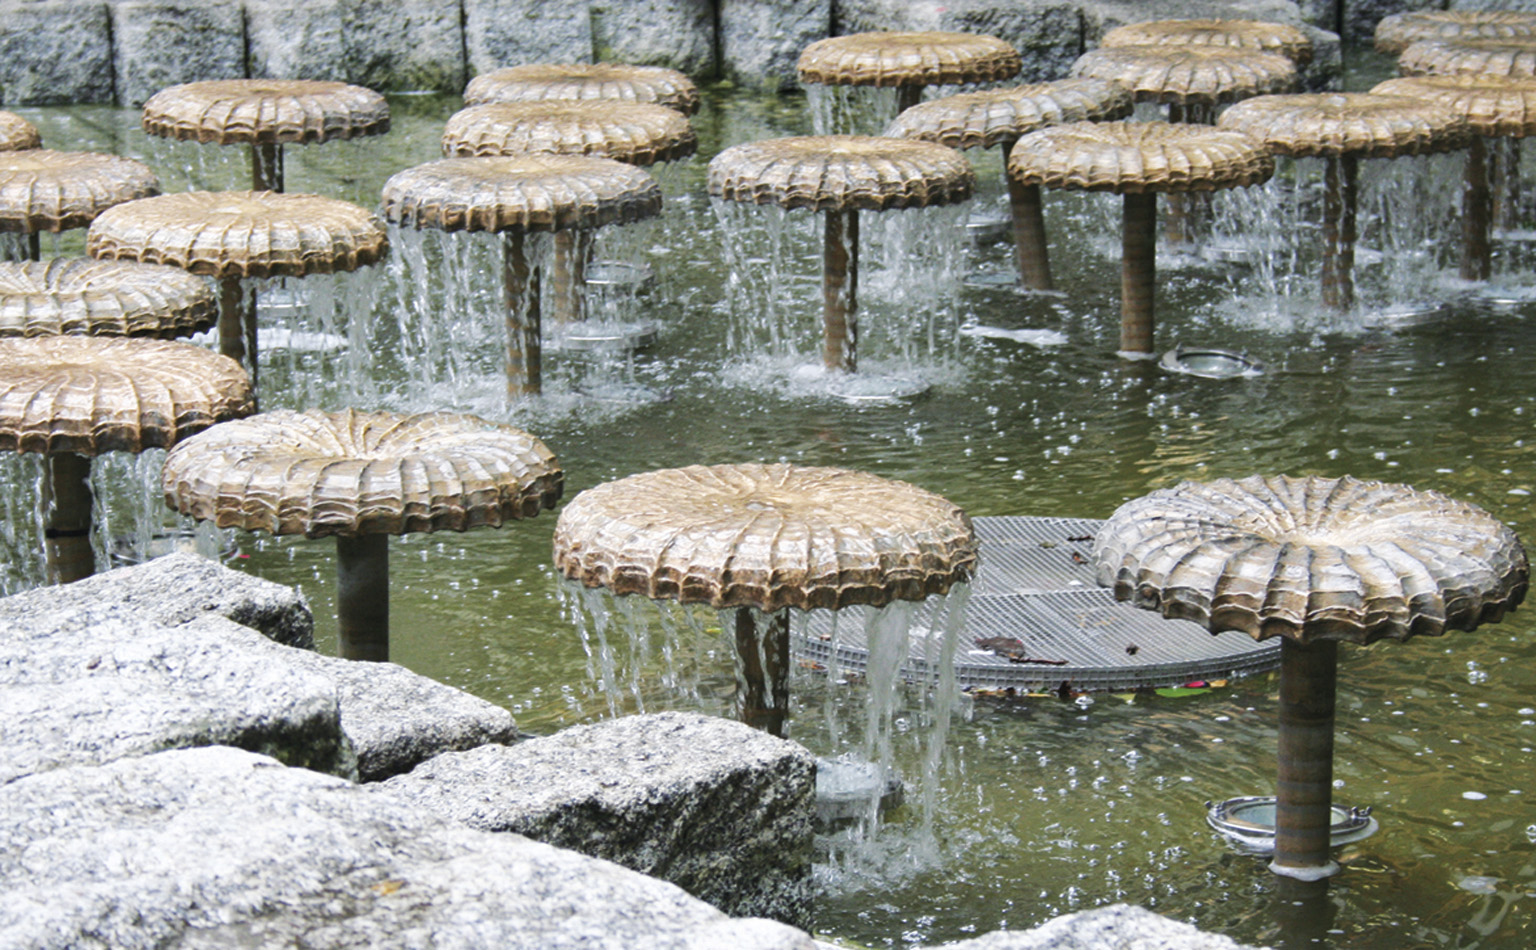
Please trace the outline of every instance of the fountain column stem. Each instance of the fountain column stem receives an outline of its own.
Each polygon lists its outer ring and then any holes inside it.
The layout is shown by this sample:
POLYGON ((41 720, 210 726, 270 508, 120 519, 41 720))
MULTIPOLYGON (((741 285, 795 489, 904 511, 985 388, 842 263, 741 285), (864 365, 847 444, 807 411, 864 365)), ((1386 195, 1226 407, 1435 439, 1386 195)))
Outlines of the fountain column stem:
POLYGON ((524 246, 525 236, 519 231, 509 231, 502 234, 507 344, 507 390, 509 398, 538 394, 542 391, 541 350, 540 279, 538 270, 530 266, 524 246))
POLYGON ((32 261, 41 261, 41 236, 40 232, 34 231, 28 233, 26 237, 26 259, 32 261))
POLYGON ((1123 353, 1151 353, 1153 349, 1157 196, 1155 192, 1123 194, 1122 265, 1122 319, 1119 350, 1123 353))
POLYGON ((280 193, 284 191, 282 147, 280 143, 253 143, 251 149, 252 190, 257 192, 268 191, 280 193))
POLYGON ((1493 198, 1493 220, 1499 228, 1507 230, 1517 229, 1520 225, 1519 211, 1522 194, 1520 166, 1522 147, 1520 138, 1504 137, 1498 140, 1498 146, 1495 151, 1496 187, 1493 198))
POLYGON ((829 371, 856 372, 858 331, 857 322, 858 256, 859 233, 857 209, 825 211, 823 284, 824 366, 829 371))
POLYGON ((220 309, 218 321, 219 353, 235 360, 247 368, 254 400, 257 395, 258 370, 257 321, 254 295, 248 300, 244 294, 241 276, 220 277, 220 309))
POLYGON ((389 607, 388 534, 366 534, 355 537, 337 536, 337 605, 339 629, 339 656, 348 659, 384 662, 389 659, 389 607))
POLYGON ((564 230, 555 232, 553 237, 552 272, 552 318, 555 323, 566 324, 584 319, 584 306, 587 258, 591 251, 591 236, 585 231, 564 230))
POLYGON ((1488 178, 1486 141, 1482 136, 1474 135, 1470 144, 1466 161, 1462 195, 1463 244, 1459 277, 1471 281, 1485 281, 1491 276, 1491 218, 1492 200, 1488 178))
POLYGON ((924 87, 920 85, 902 85, 897 87, 897 115, 917 105, 922 101, 924 87))
POLYGON ((1353 276, 1358 175, 1358 160, 1354 155, 1329 155, 1325 160, 1325 194, 1324 199, 1322 288, 1324 305, 1342 312, 1353 306, 1355 297, 1353 276))
POLYGON ((760 628, 752 608, 737 608, 735 623, 735 641, 742 672, 742 682, 737 695, 737 710, 740 720, 781 739, 785 734, 789 694, 788 677, 790 658, 790 622, 787 608, 765 616, 765 623, 760 628))
POLYGON ((91 462, 90 457, 68 452, 48 456, 48 464, 52 501, 45 532, 47 569, 50 582, 64 584, 92 575, 94 571, 94 557, 91 540, 91 527, 93 499, 89 481, 91 462))
MULTIPOLYGON (((1046 291, 1055 289, 1050 266, 1043 214, 1042 188, 1037 184, 1027 186, 1005 172, 1009 192, 1016 256, 1024 286, 1030 290, 1046 291)), ((1014 142, 1002 144, 1002 157, 1004 168, 1008 168, 1014 142)))
POLYGON ((1330 857, 1332 814, 1331 804, 1336 678, 1337 642, 1328 639, 1304 645, 1285 637, 1281 645, 1281 660, 1278 747, 1279 776, 1277 790, 1275 855, 1270 867, 1274 873, 1303 880, 1317 880, 1338 873, 1338 865, 1330 857))

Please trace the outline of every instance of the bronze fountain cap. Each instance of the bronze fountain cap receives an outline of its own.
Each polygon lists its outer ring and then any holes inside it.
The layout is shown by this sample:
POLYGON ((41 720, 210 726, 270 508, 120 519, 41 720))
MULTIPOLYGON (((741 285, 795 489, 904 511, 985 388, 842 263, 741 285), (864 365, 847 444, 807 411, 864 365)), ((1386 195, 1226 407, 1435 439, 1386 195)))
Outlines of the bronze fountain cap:
POLYGON ((796 65, 801 83, 884 87, 950 85, 1007 80, 1019 74, 1023 61, 1015 48, 997 37, 965 33, 929 31, 925 32, 870 32, 830 37, 812 43, 803 50, 796 65))
POLYGON ((1536 35, 1536 13, 1526 12, 1455 10, 1423 10, 1392 14, 1378 21, 1374 35, 1374 42, 1377 52, 1397 56, 1417 41, 1435 39, 1456 40, 1473 37, 1494 39, 1536 35))
POLYGON ((705 604, 721 609, 749 607, 772 613, 788 607, 836 609, 858 604, 882 606, 896 600, 921 600, 971 579, 978 559, 971 521, 959 507, 937 495, 906 483, 839 468, 798 467, 780 463, 695 466, 636 474, 580 492, 561 512, 554 535, 554 563, 564 577, 614 593, 705 604))
POLYGON ((1536 135, 1536 78, 1517 78, 1468 74, 1446 76, 1430 75, 1398 78, 1382 82, 1370 90, 1372 94, 1408 96, 1441 104, 1465 118, 1474 134, 1485 136, 1521 138, 1536 135))
POLYGON ((1307 65, 1313 58, 1313 44, 1305 32, 1292 25, 1256 20, 1211 18, 1191 18, 1148 21, 1123 25, 1110 30, 1102 38, 1100 47, 1163 45, 1230 48, 1273 53, 1286 57, 1299 67, 1307 65))
POLYGON ((1417 41, 1409 45, 1399 57, 1399 70, 1404 76, 1423 75, 1474 74, 1529 78, 1536 75, 1536 34, 1503 37, 1466 37, 1449 40, 1430 39, 1417 41))
POLYGON ((739 144, 722 151, 709 164, 708 189, 711 196, 751 204, 774 204, 787 209, 879 211, 945 205, 967 200, 971 195, 975 177, 966 159, 953 149, 927 142, 892 138, 838 135, 781 138, 739 144))
POLYGON ((1117 82, 1129 89, 1137 101, 1184 104, 1222 104, 1264 94, 1288 92, 1297 86, 1296 64, 1280 54, 1217 46, 1182 46, 1161 44, 1102 48, 1086 52, 1072 65, 1071 76, 1097 78, 1117 82))
POLYGON ((984 148, 1013 141, 1023 135, 1046 126, 1079 121, 1106 121, 1127 117, 1133 110, 1132 97, 1122 86, 1105 80, 1084 78, 965 93, 924 102, 903 111, 886 131, 886 135, 932 142, 957 149, 984 148))
POLYGON ((1385 158, 1441 152, 1466 147, 1470 134, 1466 120, 1443 105, 1420 99, 1364 93, 1319 93, 1260 97, 1235 104, 1225 111, 1218 122, 1222 128, 1239 130, 1255 137, 1274 153, 1293 157, 1354 156, 1361 158, 1385 158))
POLYGON ((147 448, 168 447, 211 426, 250 413, 253 398, 247 376, 236 361, 192 344, 162 340, 79 336, 46 336, 0 339, 0 451, 93 456, 110 451, 139 452, 147 448))
POLYGON ((204 276, 255 278, 352 271, 380 260, 388 249, 385 230, 369 211, 348 202, 319 195, 248 192, 195 192, 166 195, 120 205, 97 219, 87 235, 88 253, 97 259, 122 259, 167 264, 204 276))
POLYGON ((1243 134, 1202 125, 1155 122, 1082 122, 1044 128, 1022 139, 1011 155, 1008 173, 1023 184, 1124 194, 1205 191, 1263 183, 1274 173, 1273 157, 1255 140, 1243 134))
POLYGON ((1366 644, 1382 639, 1400 640, 1495 622, 1522 602, 1530 575, 1525 552, 1513 532, 1482 509, 1435 492, 1351 478, 1254 477, 1183 483, 1123 504, 1099 530, 1092 555, 1100 584, 1113 587, 1116 597, 1174 618, 1190 619, 1215 632, 1237 629, 1259 640, 1279 635, 1304 644, 1325 639, 1366 644))
POLYGON ((231 79, 194 82, 170 87, 154 94, 143 106, 142 126, 145 133, 173 139, 217 144, 316 143, 386 133, 390 126, 389 106, 383 96, 367 88, 331 81, 265 79, 231 79))
POLYGON ((671 68, 608 63, 584 64, 527 64, 499 69, 472 78, 463 92, 466 105, 501 102, 561 100, 596 100, 650 103, 667 107, 687 115, 696 113, 701 102, 698 87, 684 74, 671 68))
POLYGON ((387 221, 409 227, 457 231, 511 231, 532 232, 595 228, 638 221, 660 214, 663 199, 658 184, 643 168, 608 159, 530 152, 523 155, 442 159, 397 173, 383 187, 382 212, 387 221))
POLYGON ((521 429, 467 415, 437 412, 408 415, 348 409, 340 412, 277 410, 217 427, 176 447, 167 457, 162 479, 166 504, 181 513, 225 527, 318 537, 457 531, 531 517, 555 505, 563 490, 563 472, 547 446, 521 429))
POLYGON ((29 122, 18 115, 5 111, 0 111, 0 151, 26 150, 41 148, 41 138, 36 128, 29 122))
POLYGON ((152 170, 141 162, 113 155, 81 152, 64 152, 38 148, 16 151, 0 151, 0 232, 56 232, 88 225, 103 211, 120 203, 159 194, 159 182, 152 170))
POLYGON ((70 258, 44 261, 0 262, 0 336, 84 335, 95 336, 144 336, 169 339, 189 335, 213 327, 218 317, 218 302, 207 282, 178 268, 127 261, 104 261, 70 258))
POLYGON ((674 109, 647 103, 594 100, 553 100, 533 102, 501 102, 470 106, 449 117, 441 139, 445 156, 483 156, 541 152, 604 157, 641 166, 682 159, 695 153, 698 140, 686 117, 674 109))

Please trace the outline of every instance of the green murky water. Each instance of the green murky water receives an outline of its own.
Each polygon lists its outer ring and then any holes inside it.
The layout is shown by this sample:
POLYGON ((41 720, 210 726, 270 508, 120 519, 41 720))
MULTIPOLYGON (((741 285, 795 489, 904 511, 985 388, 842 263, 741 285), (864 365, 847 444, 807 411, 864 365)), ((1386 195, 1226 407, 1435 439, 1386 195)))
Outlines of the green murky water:
MULTIPOLYGON (((808 129, 803 100, 753 99, 714 89, 699 117, 700 157, 666 173, 672 209, 644 251, 668 284, 645 305, 661 339, 634 363, 632 380, 671 397, 643 407, 518 407, 505 416, 542 436, 568 468, 568 494, 624 474, 674 465, 767 459, 858 468, 936 489, 978 515, 1106 516, 1123 500, 1185 479, 1269 473, 1349 475, 1410 483, 1474 501, 1535 539, 1536 443, 1536 298, 1513 291, 1505 303, 1459 298, 1446 312, 1424 322, 1373 329, 1321 317, 1310 281, 1275 282, 1250 264, 1165 266, 1159 291, 1158 345, 1216 345, 1244 351, 1269 369, 1261 378, 1217 380, 1178 376, 1116 358, 1118 291, 1113 201, 1048 196, 1061 297, 965 291, 953 319, 1005 330, 1053 330, 1066 342, 1044 348, 994 334, 945 340, 946 368, 928 394, 896 405, 855 406, 766 387, 759 366, 728 352, 722 238, 703 193, 703 166, 725 144, 808 129)), ((1187 698, 1097 696, 1088 707, 1053 699, 969 704, 952 727, 931 852, 907 814, 857 863, 824 866, 819 922, 825 934, 878 947, 941 942, 1114 901, 1131 901, 1249 942, 1295 941, 1277 922, 1273 880, 1259 860, 1232 853, 1203 823, 1204 800, 1273 792, 1275 681, 1260 676, 1187 698)), ((1524 610, 1502 625, 1434 640, 1341 649, 1336 800, 1375 806, 1381 833, 1346 850, 1322 914, 1306 912, 1324 946, 1524 948, 1532 943, 1536 902, 1536 613, 1524 610)), ((538 733, 636 708, 728 709, 731 681, 728 653, 705 634, 688 675, 668 678, 660 658, 616 700, 603 693, 549 563, 552 515, 499 530, 400 539, 393 547, 393 656, 404 665, 512 708, 524 729, 538 733)), ((395 99, 396 129, 384 140, 289 151, 289 191, 314 190, 372 205, 389 173, 436 157, 436 133, 454 102, 395 99)), ((1374 306, 1460 292, 1433 272, 1455 239, 1420 197, 1394 203, 1393 193, 1455 196, 1454 162, 1419 168, 1441 179, 1411 187, 1401 166, 1375 171, 1383 197, 1369 209, 1425 236, 1361 271, 1374 306)), ((52 147, 109 150, 150 159, 171 189, 242 184, 244 165, 147 140, 130 111, 77 108, 27 111, 52 147)), ((240 537, 237 567, 305 590, 328 643, 334 640, 331 544, 240 537)), ((864 703, 859 687, 827 683, 802 674, 792 735, 823 748, 864 703)), ((273 354, 265 406, 288 405, 312 359, 273 354)), ((1505 283, 1536 285, 1526 244, 1500 244, 1505 283)), ((1303 223, 1241 212, 1245 231, 1309 240, 1303 223)), ((970 266, 1005 268, 1004 247, 984 250, 970 266)), ((373 318, 387 328, 393 299, 382 292, 373 318)), ((454 315, 442 314, 447 346, 455 341, 454 315)), ((806 328, 814 319, 814 284, 807 284, 806 328)), ((921 732, 920 711, 897 724, 921 732)), ((324 397, 340 407, 345 385, 324 397)))

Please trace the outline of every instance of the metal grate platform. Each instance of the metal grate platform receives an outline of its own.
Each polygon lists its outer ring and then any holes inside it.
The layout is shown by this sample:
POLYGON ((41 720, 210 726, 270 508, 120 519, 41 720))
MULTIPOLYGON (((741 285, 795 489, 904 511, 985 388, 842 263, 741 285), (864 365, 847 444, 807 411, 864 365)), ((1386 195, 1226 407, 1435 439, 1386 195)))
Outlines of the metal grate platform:
MULTIPOLYGON (((1066 680, 1074 690, 1119 690, 1176 686, 1195 680, 1221 679, 1276 669, 1279 664, 1279 640, 1260 643, 1237 631, 1213 635, 1192 621, 1165 619, 1153 612, 1117 602, 1110 591, 1095 585, 1089 554, 1099 521, 1085 519, 998 517, 973 519, 980 543, 980 565, 955 653, 955 673, 962 688, 1055 690, 1066 680), (1029 658, 1066 661, 1063 665, 1020 663, 974 645, 977 639, 1009 636, 1022 640, 1029 658)), ((834 627, 831 612, 814 610, 804 631, 796 636, 795 651, 809 660, 855 672, 864 672, 869 658, 862 624, 844 620, 834 627)), ((937 675, 937 639, 913 635, 903 674, 913 680, 937 675)), ((926 629, 933 607, 931 602, 919 606, 914 629, 926 629)))

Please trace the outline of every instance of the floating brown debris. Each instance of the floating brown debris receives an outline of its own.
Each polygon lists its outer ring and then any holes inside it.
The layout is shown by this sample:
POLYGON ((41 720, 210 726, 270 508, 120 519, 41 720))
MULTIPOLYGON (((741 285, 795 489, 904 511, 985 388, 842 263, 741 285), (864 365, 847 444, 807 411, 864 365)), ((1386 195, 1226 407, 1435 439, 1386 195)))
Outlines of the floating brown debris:
POLYGON ((224 145, 262 143, 316 143, 382 134, 390 129, 389 105, 381 94, 363 87, 330 81, 262 79, 231 79, 194 82, 173 86, 156 93, 143 106, 142 126, 146 133, 168 138, 224 145))
POLYGON ((295 276, 350 271, 380 260, 388 248, 384 229, 371 213, 351 203, 327 197, 266 192, 195 192, 167 195, 118 206, 97 219, 87 237, 91 257, 170 264, 197 274, 225 277, 295 276))
POLYGON ((1398 56, 1414 43, 1422 40, 1501 39, 1536 35, 1536 12, 1454 10, 1446 11, 1422 10, 1389 15, 1378 21, 1374 34, 1375 48, 1381 53, 1398 56))
POLYGON ((1018 74, 1022 64, 1019 53, 1005 41, 991 36, 964 33, 936 32, 870 32, 825 38, 808 45, 800 55, 797 68, 801 83, 887 87, 946 85, 1006 80, 1018 74))
POLYGON ((667 107, 690 116, 699 109, 700 95, 696 86, 684 73, 664 67, 606 63, 590 64, 527 64, 495 70, 472 78, 463 93, 466 105, 500 102, 563 100, 600 100, 650 103, 667 107))
POLYGON ((0 111, 0 151, 35 149, 41 147, 41 138, 37 130, 30 122, 11 112, 0 111))
POLYGON ((1119 26, 1107 32, 1100 43, 1102 47, 1161 45, 1229 48, 1280 54, 1299 66, 1306 66, 1313 58, 1313 45, 1308 35, 1295 26, 1273 22, 1238 19, 1193 18, 1150 21, 1119 26))
POLYGON ((753 607, 769 613, 788 607, 836 609, 856 604, 883 605, 896 600, 920 600, 970 579, 976 564, 976 542, 969 518, 950 501, 909 484, 843 469, 745 464, 689 467, 636 474, 583 491, 566 506, 557 522, 554 544, 555 566, 568 578, 615 593, 709 604, 718 608, 753 607))
POLYGON ((566 155, 530 153, 526 155, 443 159, 397 173, 383 187, 382 212, 386 220, 410 227, 448 230, 533 232, 591 228, 636 222, 659 214, 663 199, 656 181, 641 168, 614 160, 566 155))
POLYGON ((62 334, 175 338, 210 329, 218 318, 218 303, 208 282, 178 268, 127 261, 102 261, 87 259, 57 259, 41 262, 0 263, 0 336, 36 336, 62 334))
POLYGON ((1240 630, 1259 640, 1279 635, 1303 643, 1321 639, 1368 643, 1387 638, 1401 640, 1496 622, 1524 599, 1529 571, 1524 549, 1512 531, 1478 507, 1432 491, 1351 478, 1255 477, 1186 483, 1127 502, 1101 527, 1093 551, 1099 582, 1114 589, 1117 598, 1219 631, 1240 630))
POLYGON ((794 137, 745 143, 725 149, 710 162, 708 187, 711 195, 748 204, 773 204, 790 209, 840 210, 851 209, 876 211, 950 204, 970 198, 975 178, 966 160, 952 149, 926 142, 889 138, 842 135, 794 137))
POLYGON ((28 233, 56 232, 88 225, 103 211, 121 203, 159 194, 159 182, 152 170, 141 162, 113 155, 34 148, 20 151, 0 151, 0 231, 28 233))
POLYGON ((109 451, 138 452, 150 447, 168 447, 213 425, 249 413, 252 395, 246 375, 234 361, 195 345, 161 340, 71 336, 42 337, 0 339, 0 451, 96 455, 109 451))
POLYGON ((604 157, 639 165, 678 160, 694 154, 698 141, 686 117, 672 108, 639 102, 554 100, 535 102, 499 102, 470 106, 449 117, 442 139, 445 156, 483 156, 540 152, 604 157))

